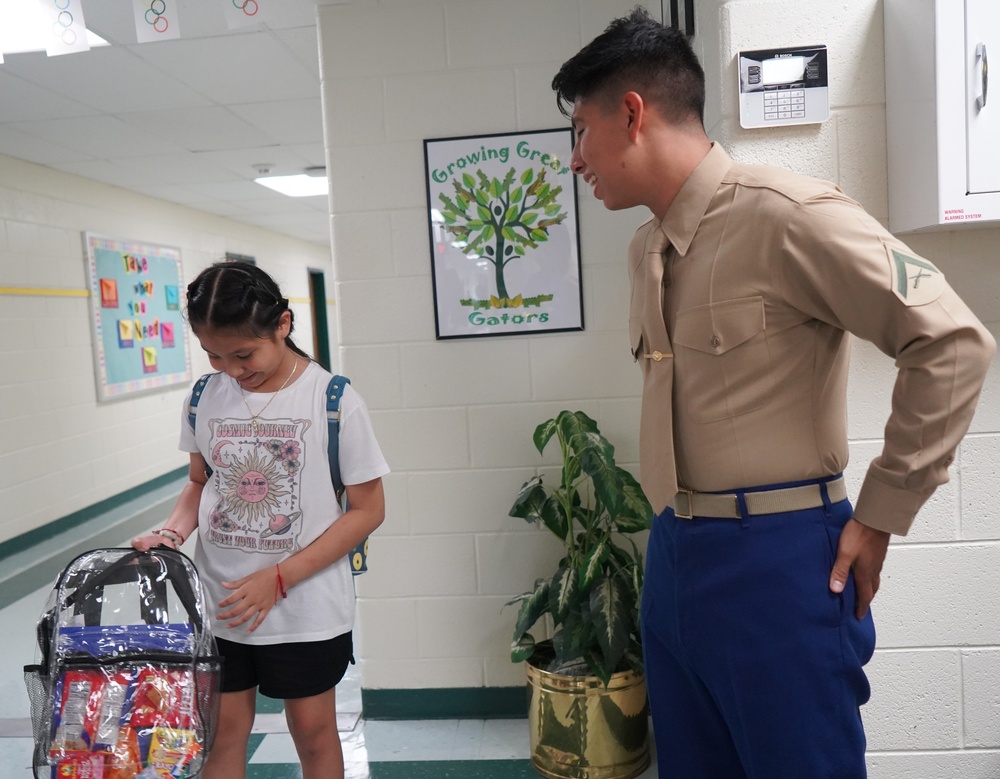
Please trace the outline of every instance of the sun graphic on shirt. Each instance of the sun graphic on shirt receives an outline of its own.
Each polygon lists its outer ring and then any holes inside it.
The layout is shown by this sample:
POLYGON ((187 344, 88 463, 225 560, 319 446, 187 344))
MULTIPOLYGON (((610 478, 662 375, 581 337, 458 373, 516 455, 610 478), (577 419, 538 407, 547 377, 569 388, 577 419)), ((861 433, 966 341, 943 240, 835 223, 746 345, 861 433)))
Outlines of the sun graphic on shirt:
POLYGON ((237 515, 244 516, 252 523, 262 520, 266 520, 276 512, 279 506, 279 499, 288 494, 289 490, 279 485, 284 471, 279 469, 272 458, 254 452, 244 459, 236 459, 223 476, 222 490, 226 508, 237 515))

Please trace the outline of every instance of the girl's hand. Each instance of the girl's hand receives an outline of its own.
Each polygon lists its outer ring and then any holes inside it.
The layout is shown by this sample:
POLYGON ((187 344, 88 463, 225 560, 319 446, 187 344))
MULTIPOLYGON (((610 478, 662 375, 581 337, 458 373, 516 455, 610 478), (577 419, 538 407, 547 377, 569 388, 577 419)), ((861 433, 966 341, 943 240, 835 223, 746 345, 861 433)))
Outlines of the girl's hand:
POLYGON ((131 546, 135 549, 141 552, 145 552, 157 546, 165 546, 170 549, 176 550, 177 548, 172 539, 166 536, 153 533, 149 533, 144 535, 138 536, 132 539, 131 546))
POLYGON ((247 632, 251 633, 263 622, 270 610, 274 607, 281 596, 277 580, 277 570, 274 565, 233 582, 222 582, 222 586, 234 592, 218 604, 221 609, 229 609, 218 613, 217 620, 230 620, 225 627, 232 628, 250 622, 247 632))

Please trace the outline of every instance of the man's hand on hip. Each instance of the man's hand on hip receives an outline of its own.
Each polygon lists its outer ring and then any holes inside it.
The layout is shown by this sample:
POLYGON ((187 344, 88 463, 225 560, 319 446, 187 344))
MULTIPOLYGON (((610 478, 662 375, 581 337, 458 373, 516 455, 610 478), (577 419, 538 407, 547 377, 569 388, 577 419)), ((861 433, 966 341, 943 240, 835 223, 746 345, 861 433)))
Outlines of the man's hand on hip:
POLYGON ((859 620, 867 613, 870 604, 879 588, 881 571, 890 539, 890 533, 866 526, 852 518, 845 526, 839 541, 837 555, 831 574, 829 588, 836 593, 843 592, 849 574, 853 569, 856 591, 856 615, 859 620))

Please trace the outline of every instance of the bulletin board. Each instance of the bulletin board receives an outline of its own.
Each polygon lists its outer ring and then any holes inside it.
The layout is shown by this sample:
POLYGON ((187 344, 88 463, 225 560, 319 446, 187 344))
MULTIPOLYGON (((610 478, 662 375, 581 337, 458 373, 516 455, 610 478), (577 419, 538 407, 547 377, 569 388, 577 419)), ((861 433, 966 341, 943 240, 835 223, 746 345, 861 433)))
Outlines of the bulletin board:
POLYGON ((138 393, 153 391, 179 383, 188 384, 192 378, 185 323, 182 314, 181 260, 178 249, 84 233, 90 295, 96 383, 98 400, 107 401, 138 393))

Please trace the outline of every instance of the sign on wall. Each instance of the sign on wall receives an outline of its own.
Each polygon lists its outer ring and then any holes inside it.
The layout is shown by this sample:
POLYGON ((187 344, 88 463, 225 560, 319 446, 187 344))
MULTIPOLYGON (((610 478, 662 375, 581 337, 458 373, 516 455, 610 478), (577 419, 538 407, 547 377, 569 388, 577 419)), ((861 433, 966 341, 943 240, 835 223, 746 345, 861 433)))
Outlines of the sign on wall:
POLYGON ((575 177, 568 167, 573 143, 572 130, 568 129, 424 140, 436 326, 438 339, 479 336, 510 335, 583 329, 582 295, 575 177))
POLYGON ((96 382, 98 400, 105 401, 136 393, 149 391, 180 383, 190 383, 192 376, 182 309, 181 265, 179 251, 174 248, 121 240, 85 233, 86 258, 90 291, 96 382))

